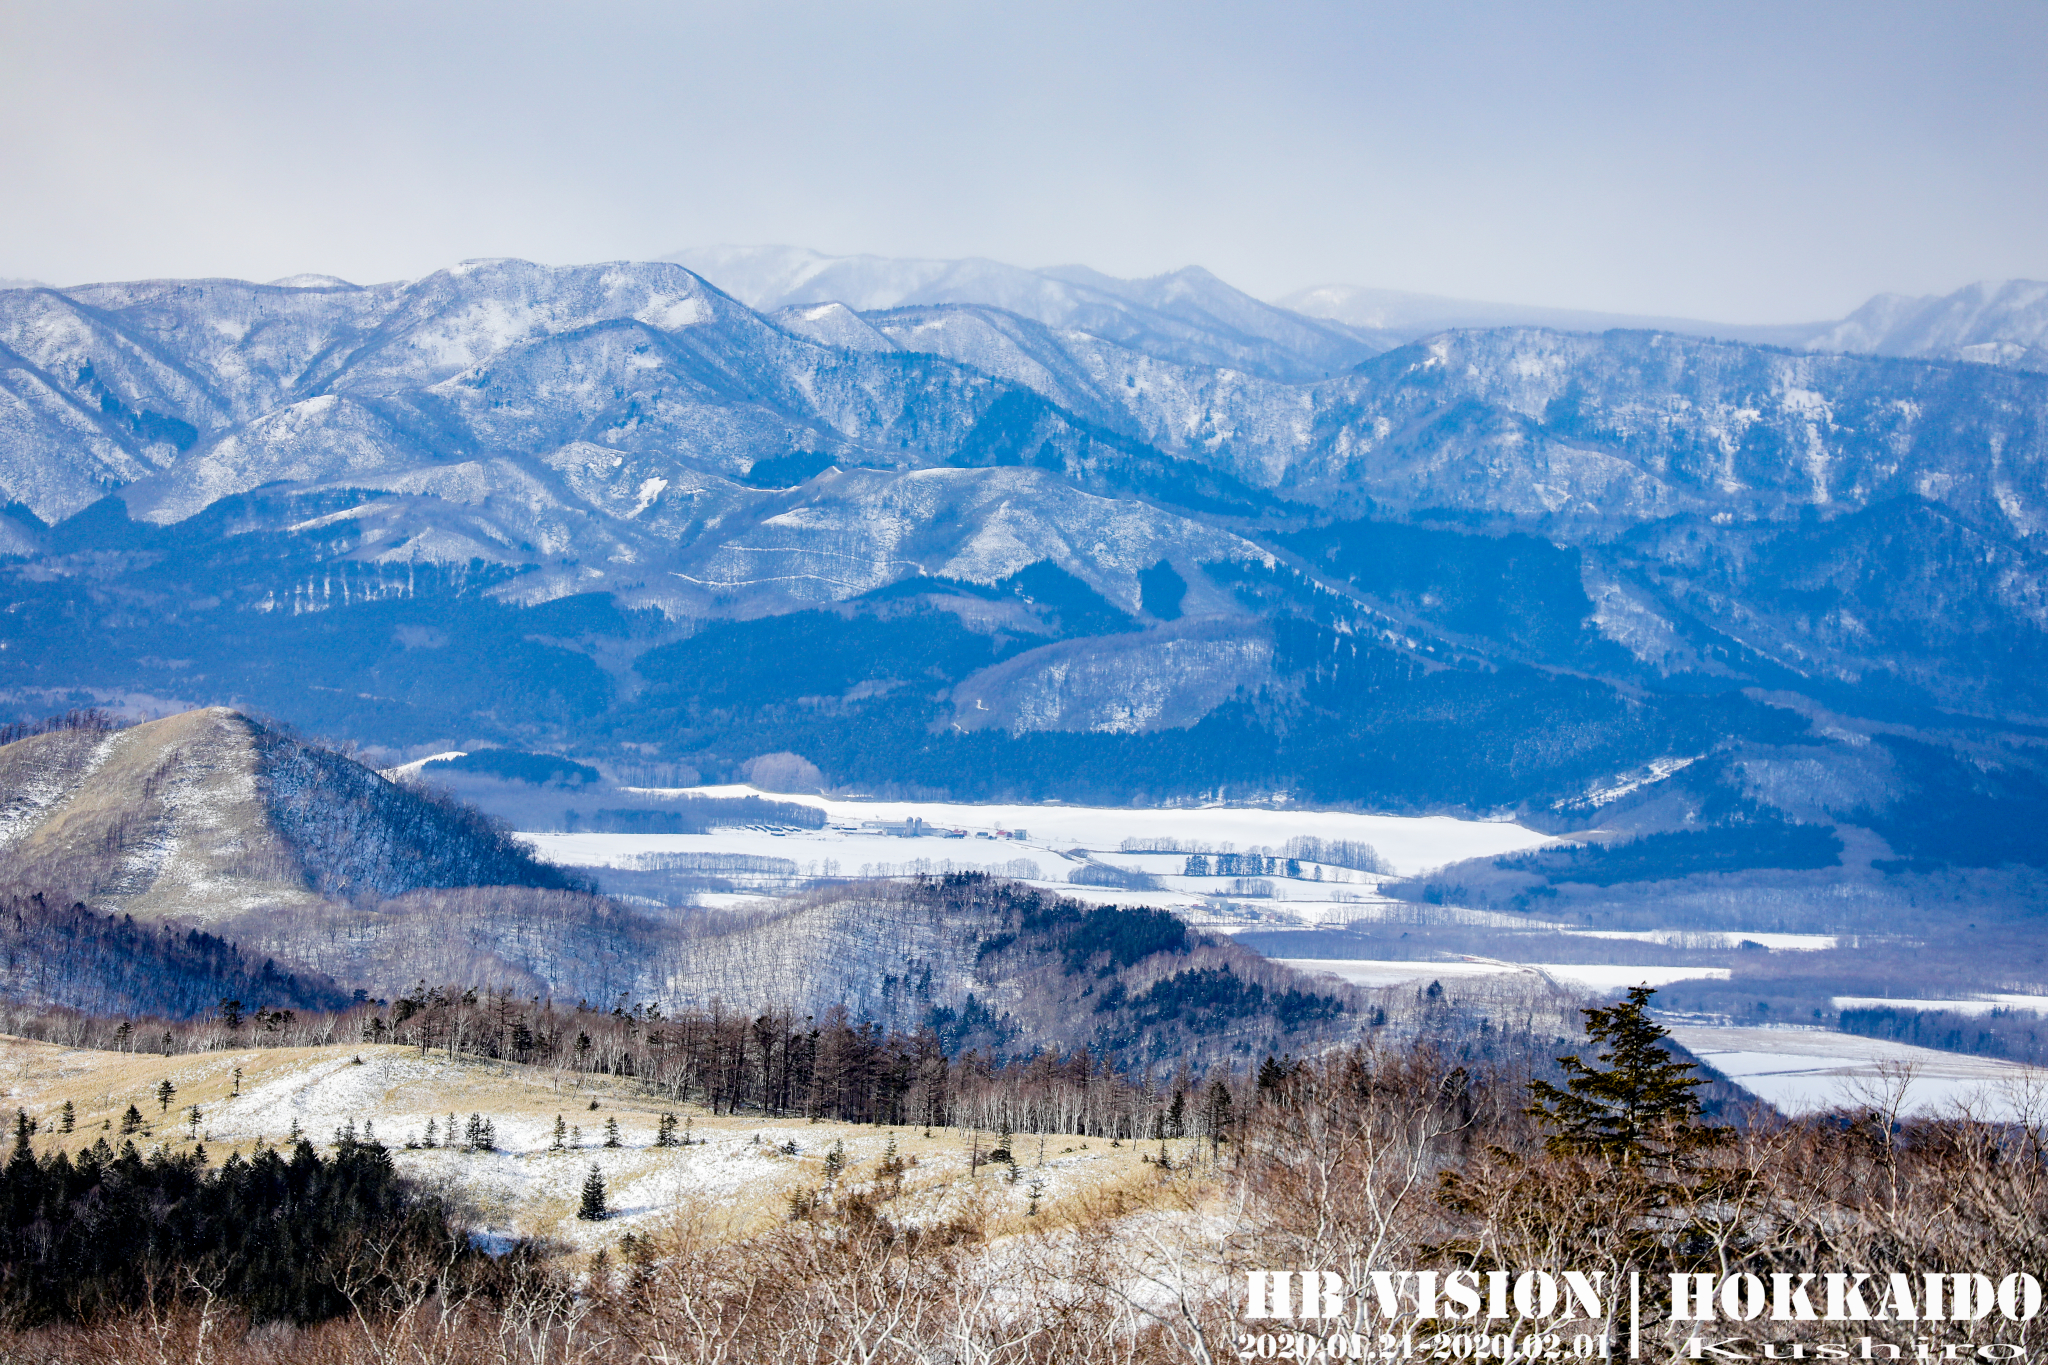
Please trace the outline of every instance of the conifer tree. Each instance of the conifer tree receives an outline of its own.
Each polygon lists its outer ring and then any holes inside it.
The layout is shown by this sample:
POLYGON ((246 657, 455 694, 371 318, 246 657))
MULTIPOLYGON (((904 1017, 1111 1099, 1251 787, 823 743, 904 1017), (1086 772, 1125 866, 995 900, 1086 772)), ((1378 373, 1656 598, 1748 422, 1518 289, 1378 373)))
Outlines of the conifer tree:
POLYGON ((75 1132, 76 1118, 76 1111, 73 1101, 66 1100, 59 1111, 59 1131, 64 1134, 69 1134, 75 1132))
POLYGON ((1204 1105, 1204 1121, 1210 1140, 1213 1158, 1232 1121, 1232 1097, 1228 1084, 1219 1077, 1211 1083, 1206 1095, 1204 1105))
POLYGON ((1564 1089, 1540 1080, 1531 1082, 1529 1113, 1554 1130, 1545 1145, 1554 1155, 1596 1155, 1623 1165, 1711 1146, 1725 1137, 1726 1129, 1696 1124, 1701 1107, 1693 1091, 1704 1081, 1689 1075, 1694 1064, 1676 1061, 1660 1042, 1668 1033, 1647 1015, 1653 989, 1640 985, 1629 990, 1622 1004, 1584 1009, 1590 1042, 1604 1047, 1591 1067, 1574 1055, 1558 1058, 1568 1077, 1564 1089))
POLYGON ((603 1145, 608 1148, 620 1148, 622 1144, 619 1127, 616 1117, 607 1117, 605 1124, 605 1137, 603 1145))
POLYGON ((553 1126, 549 1151, 563 1151, 566 1146, 567 1128, 563 1115, 558 1115, 553 1126))
POLYGON ((605 1183, 599 1165, 593 1163, 583 1184, 577 1218, 588 1221, 600 1221, 608 1217, 605 1183))
POLYGON ((155 1091, 156 1097, 159 1101, 161 1112, 167 1113, 168 1105, 177 1093, 176 1087, 166 1078, 161 1080, 155 1091))

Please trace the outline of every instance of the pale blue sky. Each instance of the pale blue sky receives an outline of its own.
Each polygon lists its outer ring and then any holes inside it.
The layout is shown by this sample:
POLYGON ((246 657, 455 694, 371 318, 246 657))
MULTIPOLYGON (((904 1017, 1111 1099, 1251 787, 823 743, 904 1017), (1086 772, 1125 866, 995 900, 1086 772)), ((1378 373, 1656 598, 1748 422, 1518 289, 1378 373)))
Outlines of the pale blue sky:
POLYGON ((1836 317, 1876 291, 1945 292, 1977 278, 2048 277, 2048 11, 2043 3, 1472 4, 1159 3, 338 4, 8 0, 0 12, 0 274, 67 282, 148 275, 333 273, 360 280, 410 277, 470 255, 517 255, 555 262, 648 256, 715 242, 792 242, 834 252, 990 257, 1031 266, 1077 261, 1129 276, 1198 263, 1266 297, 1312 283, 1343 282, 1511 301, 1761 322, 1836 317))

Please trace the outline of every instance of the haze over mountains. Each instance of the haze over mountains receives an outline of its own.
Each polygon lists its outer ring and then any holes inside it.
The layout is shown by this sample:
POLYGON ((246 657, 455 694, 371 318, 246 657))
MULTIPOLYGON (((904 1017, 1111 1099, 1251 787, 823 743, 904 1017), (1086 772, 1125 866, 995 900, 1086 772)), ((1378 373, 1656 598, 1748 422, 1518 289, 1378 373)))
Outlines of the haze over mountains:
POLYGON ((1141 313, 1293 344, 1303 364, 1330 345, 1300 328, 1304 317, 1379 351, 1448 329, 1528 327, 1565 331, 1654 330, 1812 350, 1947 359, 2048 368, 2048 285, 2020 280, 1973 284, 1946 296, 1878 295, 1844 319, 1834 322, 1755 324, 1487 302, 1342 284, 1310 286, 1263 304, 1195 266, 1147 280, 1118 280, 1079 265, 1030 270, 986 260, 928 260, 826 255, 794 246, 722 246, 686 250, 669 256, 757 310, 770 311, 837 302, 858 312, 953 304, 1000 308, 1052 327, 1077 327, 1107 336, 1115 326, 1138 327, 1141 313))
POLYGON ((0 576, 0 680, 25 712, 92 697, 252 705, 399 758, 508 745, 677 781, 732 778, 762 754, 799 754, 840 790, 1163 801, 1228 794, 1420 811, 1512 812, 1546 827, 1666 838, 1629 856, 1460 872, 1447 884, 1500 905, 1560 904, 1625 918, 1645 895, 1717 924, 1767 903, 1788 923, 1899 906, 1970 867, 1976 894, 2005 905, 2029 893, 2048 792, 2038 737, 2048 713, 2048 375, 2028 368, 2040 290, 2023 284, 1921 307, 1877 303, 1808 339, 2002 363, 1797 350, 1655 330, 1566 331, 1467 312, 1417 340, 1435 305, 1320 293, 1325 319, 1253 300, 1198 270, 1136 283, 1084 271, 826 257, 776 248, 693 256, 710 282, 675 263, 469 262, 409 283, 159 281, 0 292, 0 576))

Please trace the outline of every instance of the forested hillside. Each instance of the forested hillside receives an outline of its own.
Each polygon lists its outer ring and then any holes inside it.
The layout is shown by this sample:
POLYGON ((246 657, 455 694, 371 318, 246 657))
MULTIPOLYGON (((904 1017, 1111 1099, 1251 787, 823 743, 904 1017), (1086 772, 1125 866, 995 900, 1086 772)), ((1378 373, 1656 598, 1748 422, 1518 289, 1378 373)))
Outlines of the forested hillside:
POLYGON ((307 969, 287 970, 270 958, 253 959, 236 944, 197 929, 142 923, 127 915, 101 914, 84 905, 36 893, 0 895, 0 997, 19 1004, 61 1006, 100 1016, 167 1015, 176 1018, 212 1013, 226 1000, 249 1001, 249 1008, 332 1009, 347 1002, 350 994, 324 973, 307 969))

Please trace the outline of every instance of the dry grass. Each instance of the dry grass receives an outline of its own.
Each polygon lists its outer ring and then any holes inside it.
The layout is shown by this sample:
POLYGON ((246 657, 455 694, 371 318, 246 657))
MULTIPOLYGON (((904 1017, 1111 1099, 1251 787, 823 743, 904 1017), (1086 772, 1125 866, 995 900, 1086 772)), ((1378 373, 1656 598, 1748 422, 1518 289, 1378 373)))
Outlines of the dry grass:
POLYGON ((630 1080, 470 1059, 388 1045, 245 1049, 171 1055, 76 1049, 0 1035, 0 1085, 37 1123, 36 1149, 77 1151, 103 1138, 119 1147, 123 1114, 132 1103, 149 1125, 133 1137, 140 1148, 193 1146, 190 1107, 201 1109, 197 1135, 212 1159, 288 1141, 293 1126, 323 1147, 346 1122, 374 1129, 407 1173, 446 1194, 466 1216, 494 1235, 546 1238, 587 1254, 630 1231, 652 1235, 685 1210, 715 1210, 726 1236, 750 1237, 789 1219, 792 1194, 803 1193, 830 1209, 856 1199, 888 1201, 892 1221, 931 1226, 969 1220, 993 1236, 1096 1221, 1107 1211, 1158 1208, 1164 1190, 1187 1180, 1163 1180, 1157 1160, 1163 1144, 1173 1168, 1199 1173, 1208 1158, 1205 1144, 1191 1140, 1133 1145, 1067 1135, 1017 1135, 1013 1165, 986 1163, 997 1135, 960 1129, 874 1126, 755 1115, 723 1116, 646 1095, 630 1080), (408 1147, 434 1121, 439 1140, 451 1112, 464 1126, 472 1112, 492 1120, 499 1150, 490 1154, 408 1147), (605 1175, 616 1217, 594 1225, 574 1218, 581 1184, 593 1162, 605 1175), (687 1124, 690 1147, 656 1147, 657 1123, 665 1110, 687 1124), (581 1130, 578 1147, 550 1151, 556 1117, 581 1130), (58 1133, 59 1112, 67 1100, 74 1104, 75 1130, 58 1133), (607 1119, 617 1121, 621 1147, 603 1147, 607 1119), (167 1079, 176 1091, 167 1109, 158 1102, 158 1086, 167 1079), (901 1173, 882 1170, 893 1145, 901 1173), (835 1175, 827 1166, 836 1147, 841 1165, 835 1175))

